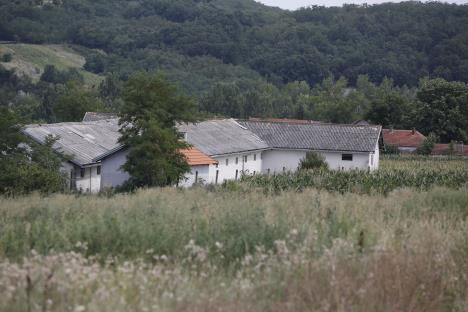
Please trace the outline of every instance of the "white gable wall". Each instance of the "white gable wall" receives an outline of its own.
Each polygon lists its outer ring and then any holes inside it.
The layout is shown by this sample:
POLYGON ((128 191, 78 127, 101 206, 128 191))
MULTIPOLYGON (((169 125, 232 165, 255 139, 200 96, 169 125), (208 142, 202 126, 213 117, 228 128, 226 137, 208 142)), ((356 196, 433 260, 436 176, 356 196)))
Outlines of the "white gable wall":
POLYGON ((118 187, 124 184, 130 177, 128 173, 120 168, 126 163, 128 151, 126 150, 122 150, 104 159, 101 164, 102 168, 101 170, 102 180, 101 186, 102 190, 118 187))

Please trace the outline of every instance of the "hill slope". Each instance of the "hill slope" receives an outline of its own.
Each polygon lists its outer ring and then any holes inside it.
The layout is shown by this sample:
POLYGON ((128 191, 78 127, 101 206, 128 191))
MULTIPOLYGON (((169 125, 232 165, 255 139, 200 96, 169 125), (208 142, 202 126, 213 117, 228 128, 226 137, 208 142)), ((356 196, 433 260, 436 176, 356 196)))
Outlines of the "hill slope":
POLYGON ((84 70, 83 67, 87 60, 81 55, 70 47, 66 45, 51 44, 49 45, 22 44, 0 43, 0 55, 10 53, 13 57, 10 62, 0 62, 0 65, 8 69, 15 69, 17 74, 30 77, 34 81, 38 81, 46 65, 54 65, 57 69, 64 70, 71 68, 76 68, 83 76, 87 85, 97 85, 103 78, 97 75, 84 70))
POLYGON ((370 6, 347 5, 341 8, 316 7, 290 12, 264 6, 252 0, 68 0, 54 2, 59 4, 36 5, 24 0, 15 2, 0 0, 0 40, 13 40, 31 43, 71 43, 93 49, 103 49, 108 55, 86 55, 88 62, 87 69, 97 73, 116 71, 125 76, 137 69, 153 70, 160 69, 171 72, 171 66, 176 63, 176 71, 198 70, 193 68, 218 68, 212 62, 204 63, 204 57, 216 59, 225 64, 239 65, 257 72, 276 84, 302 80, 314 85, 331 75, 336 77, 345 76, 353 85, 359 75, 368 74, 372 81, 379 82, 385 77, 393 78, 397 85, 415 86, 422 77, 428 76, 468 82, 468 5, 451 5, 434 2, 424 3, 414 2, 392 3, 370 6), (186 62, 197 65, 184 68, 186 62), (170 55, 169 59, 160 56, 170 55))

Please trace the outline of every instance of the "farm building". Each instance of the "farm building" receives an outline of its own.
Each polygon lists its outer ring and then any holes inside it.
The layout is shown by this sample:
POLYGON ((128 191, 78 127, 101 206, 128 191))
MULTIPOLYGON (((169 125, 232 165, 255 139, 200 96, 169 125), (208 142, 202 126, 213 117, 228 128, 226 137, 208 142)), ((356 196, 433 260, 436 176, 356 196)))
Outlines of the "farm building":
MULTIPOLYGON (((183 181, 178 182, 180 186, 189 187, 196 183, 217 184, 229 180, 237 180, 244 174, 269 174, 296 170, 308 151, 321 153, 331 169, 340 170, 376 170, 379 166, 379 139, 381 131, 381 126, 345 125, 252 120, 246 121, 225 119, 206 121, 194 124, 181 124, 178 128, 192 148, 181 152, 186 156, 191 169, 183 181)), ((106 119, 98 114, 86 114, 89 121, 41 125, 31 125, 24 128, 23 132, 39 143, 44 143, 48 135, 59 137, 54 149, 68 156, 63 165, 63 170, 69 178, 69 188, 88 192, 98 192, 107 188, 112 188, 122 185, 130 176, 120 168, 126 161, 126 148, 117 142, 120 137, 118 119, 106 119)))
POLYGON ((384 144, 388 146, 393 146, 397 148, 401 153, 415 153, 419 146, 421 146, 426 138, 425 136, 415 129, 411 130, 383 129, 382 132, 384 144))

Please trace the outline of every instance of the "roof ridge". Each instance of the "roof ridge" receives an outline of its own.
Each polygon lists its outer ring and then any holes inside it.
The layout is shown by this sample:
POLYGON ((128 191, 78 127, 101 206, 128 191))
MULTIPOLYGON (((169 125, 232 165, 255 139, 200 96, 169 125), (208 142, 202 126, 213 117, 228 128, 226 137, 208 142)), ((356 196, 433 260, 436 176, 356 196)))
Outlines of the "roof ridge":
POLYGON ((300 123, 288 122, 278 121, 258 120, 254 120, 238 119, 236 120, 242 122, 259 123, 280 124, 284 125, 305 126, 329 126, 350 127, 355 127, 360 128, 365 127, 369 128, 382 127, 381 125, 367 125, 345 124, 332 123, 320 122, 300 123))

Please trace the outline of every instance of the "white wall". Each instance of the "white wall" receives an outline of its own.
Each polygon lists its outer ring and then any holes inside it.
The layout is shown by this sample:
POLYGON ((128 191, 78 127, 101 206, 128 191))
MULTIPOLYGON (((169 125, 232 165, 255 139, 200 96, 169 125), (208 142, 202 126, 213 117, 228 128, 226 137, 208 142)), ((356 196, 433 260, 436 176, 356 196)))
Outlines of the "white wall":
POLYGON ((210 167, 215 167, 211 165, 203 165, 201 166, 192 166, 191 168, 191 172, 187 173, 185 177, 185 180, 179 182, 179 186, 182 187, 190 187, 194 185, 196 181, 197 171, 198 173, 198 183, 203 184, 207 184, 209 180, 209 177, 210 167))
POLYGON ((306 151, 296 150, 271 150, 263 152, 262 174, 275 173, 281 173, 285 171, 297 171, 300 162, 306 155, 306 151))
POLYGON ((101 175, 97 175, 97 170, 98 166, 94 166, 92 167, 84 168, 84 177, 81 177, 81 172, 79 166, 76 170, 76 188, 78 191, 95 193, 100 192, 101 188, 101 175))
MULTIPOLYGON (((318 152, 325 157, 325 160, 328 164, 330 169, 337 170, 350 170, 354 169, 365 170, 371 169, 372 170, 378 169, 379 165, 379 151, 377 145, 374 157, 374 166, 370 166, 371 160, 371 153, 353 153, 331 152, 318 152), (342 160, 342 154, 353 154, 353 161, 348 161, 342 160)), ((284 171, 295 171, 297 170, 301 160, 305 158, 307 151, 303 150, 272 150, 263 152, 262 174, 275 173, 280 173, 284 171)))
POLYGON ((218 166, 211 166, 210 170, 210 174, 209 183, 215 184, 218 183, 218 184, 222 183, 226 180, 235 180, 237 175, 237 179, 241 178, 242 174, 260 174, 262 170, 262 151, 256 151, 256 152, 233 154, 224 156, 212 157, 218 162, 218 166), (216 173, 218 170, 218 180, 216 181, 216 173), (247 157, 247 161, 245 161, 245 156, 247 157), (228 160, 228 163, 225 162, 228 160))

